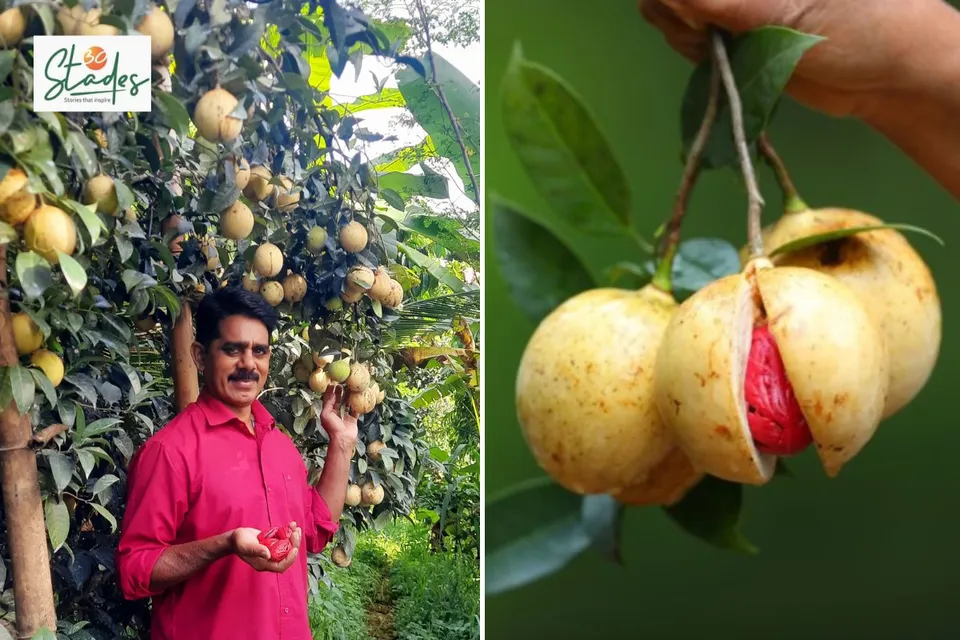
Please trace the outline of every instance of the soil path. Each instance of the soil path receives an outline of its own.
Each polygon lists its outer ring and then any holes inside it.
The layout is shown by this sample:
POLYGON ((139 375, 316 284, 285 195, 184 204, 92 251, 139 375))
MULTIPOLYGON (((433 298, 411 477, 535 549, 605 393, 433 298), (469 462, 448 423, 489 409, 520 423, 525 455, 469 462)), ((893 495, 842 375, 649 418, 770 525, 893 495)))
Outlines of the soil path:
POLYGON ((368 606, 367 613, 367 627, 369 635, 372 640, 397 640, 394 624, 394 605, 390 588, 389 565, 382 568, 382 574, 374 590, 372 601, 368 606))

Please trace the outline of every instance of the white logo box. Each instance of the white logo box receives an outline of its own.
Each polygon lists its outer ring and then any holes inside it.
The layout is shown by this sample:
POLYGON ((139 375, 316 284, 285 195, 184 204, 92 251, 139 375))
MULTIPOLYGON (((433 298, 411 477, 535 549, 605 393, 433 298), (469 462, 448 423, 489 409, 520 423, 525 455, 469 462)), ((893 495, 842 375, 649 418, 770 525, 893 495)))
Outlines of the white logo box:
POLYGON ((107 35, 79 36, 34 36, 34 112, 148 112, 152 110, 151 61, 151 41, 149 35, 107 35))

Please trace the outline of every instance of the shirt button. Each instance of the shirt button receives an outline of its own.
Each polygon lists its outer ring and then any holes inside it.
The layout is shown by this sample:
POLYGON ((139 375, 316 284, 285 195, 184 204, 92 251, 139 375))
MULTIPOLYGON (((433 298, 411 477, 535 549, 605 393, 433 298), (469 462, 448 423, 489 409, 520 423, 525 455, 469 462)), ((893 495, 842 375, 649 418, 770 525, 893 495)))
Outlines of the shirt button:
POLYGON ((289 481, 291 478, 292 477, 288 474, 287 473, 286 478, 289 481))
POLYGON ((288 614, 289 614, 290 610, 289 607, 285 607, 284 612, 288 614))

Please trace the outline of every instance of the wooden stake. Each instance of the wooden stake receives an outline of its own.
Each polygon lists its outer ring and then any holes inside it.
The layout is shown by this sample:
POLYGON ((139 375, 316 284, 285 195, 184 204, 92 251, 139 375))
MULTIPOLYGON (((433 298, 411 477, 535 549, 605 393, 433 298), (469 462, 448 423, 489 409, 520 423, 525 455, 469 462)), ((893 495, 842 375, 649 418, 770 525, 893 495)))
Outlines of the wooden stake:
MULTIPOLYGON (((39 486, 36 453, 30 446, 32 431, 29 416, 19 414, 15 402, 11 402, 0 414, 0 479, 12 566, 17 633, 22 638, 29 638, 42 628, 55 632, 56 622, 50 563, 43 507, 39 486)), ((0 297, 0 367, 14 366, 18 364, 9 299, 6 292, 7 274, 6 245, 0 245, 0 287, 4 292, 0 297)))
POLYGON ((173 361, 174 400, 177 413, 181 411, 198 398, 199 394, 199 382, 197 369, 191 353, 191 347, 194 340, 194 334, 192 310, 189 300, 183 300, 180 314, 175 322, 172 337, 173 361))

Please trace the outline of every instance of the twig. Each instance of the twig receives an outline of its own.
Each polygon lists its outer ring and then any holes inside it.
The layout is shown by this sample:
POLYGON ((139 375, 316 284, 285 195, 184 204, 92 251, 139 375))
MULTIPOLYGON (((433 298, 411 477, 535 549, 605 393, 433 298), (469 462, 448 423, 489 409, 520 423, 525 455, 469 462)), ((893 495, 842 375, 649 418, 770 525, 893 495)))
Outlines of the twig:
POLYGON ((748 237, 751 257, 761 257, 764 251, 761 233, 761 212, 764 202, 759 190, 746 139, 741 101, 723 39, 720 31, 711 27, 711 35, 713 55, 720 70, 731 111, 732 127, 748 197, 748 237))
POLYGON ((30 448, 40 448, 46 444, 58 435, 64 433, 70 429, 67 425, 58 423, 49 426, 43 429, 32 436, 30 444, 30 448))
POLYGON ((701 125, 691 145, 683 173, 680 186, 676 195, 673 212, 667 224, 661 256, 652 284, 658 288, 668 293, 672 292, 672 267, 680 242, 681 228, 691 193, 700 173, 702 157, 715 121, 718 109, 721 79, 716 59, 713 60, 708 101, 701 125))
POLYGON ((800 197, 790 177, 785 164, 774 148, 765 130, 758 138, 758 149, 761 155, 771 167, 775 174, 783 196, 784 213, 792 213, 807 210, 808 206, 800 197))
POLYGON ((460 148, 468 175, 474 191, 474 197, 472 198, 479 208, 480 204, 480 193, 478 185, 463 138, 459 123, 454 115, 443 90, 437 80, 435 63, 432 48, 431 39, 427 16, 421 0, 414 0, 423 25, 426 50, 431 70, 431 85, 437 95, 446 114, 451 123, 456 140, 460 148))

